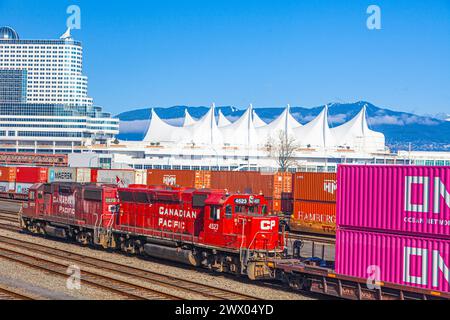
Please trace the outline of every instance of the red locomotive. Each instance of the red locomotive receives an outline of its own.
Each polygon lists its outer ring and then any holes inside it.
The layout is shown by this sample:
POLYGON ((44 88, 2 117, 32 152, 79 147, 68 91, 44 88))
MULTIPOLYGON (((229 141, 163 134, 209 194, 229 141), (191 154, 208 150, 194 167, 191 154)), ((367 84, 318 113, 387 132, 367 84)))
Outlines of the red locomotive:
POLYGON ((284 248, 284 237, 278 234, 279 218, 267 213, 267 202, 262 195, 236 194, 229 194, 224 190, 157 187, 133 185, 127 188, 105 185, 68 183, 34 184, 29 191, 29 201, 24 204, 21 216, 21 226, 30 232, 74 240, 84 245, 93 244, 108 248, 119 249, 128 253, 163 258, 220 271, 247 275, 252 279, 270 276, 265 262, 267 258, 280 256, 284 248))

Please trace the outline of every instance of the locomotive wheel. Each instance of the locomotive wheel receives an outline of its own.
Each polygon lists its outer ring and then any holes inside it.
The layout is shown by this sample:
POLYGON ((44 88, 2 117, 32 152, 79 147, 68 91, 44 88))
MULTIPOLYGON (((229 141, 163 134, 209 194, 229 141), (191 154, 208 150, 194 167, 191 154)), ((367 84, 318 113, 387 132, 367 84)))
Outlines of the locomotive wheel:
POLYGON ((141 240, 136 240, 135 243, 136 253, 139 255, 144 255, 144 247, 141 240))
POLYGON ((39 233, 38 230, 37 226, 34 223, 30 222, 27 226, 27 230, 32 233, 36 234, 39 233))
POLYGON ((126 240, 124 248, 125 249, 124 251, 129 254, 131 255, 135 255, 137 252, 136 246, 134 240, 130 239, 128 240, 126 240))
POLYGON ((76 235, 76 241, 85 246, 89 245, 90 243, 90 239, 89 234, 88 234, 84 232, 81 232, 76 235))

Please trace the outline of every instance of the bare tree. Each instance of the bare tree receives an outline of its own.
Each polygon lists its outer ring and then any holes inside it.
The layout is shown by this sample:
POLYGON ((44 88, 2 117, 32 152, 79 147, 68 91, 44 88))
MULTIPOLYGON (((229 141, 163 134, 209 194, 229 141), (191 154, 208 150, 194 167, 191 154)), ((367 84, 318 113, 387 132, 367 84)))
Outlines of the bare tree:
POLYGON ((281 171, 281 172, 285 172, 290 168, 296 165, 296 160, 295 162, 294 156, 297 146, 293 137, 288 135, 284 130, 280 130, 276 138, 268 137, 266 144, 266 148, 270 156, 271 157, 276 158, 277 163, 281 171))

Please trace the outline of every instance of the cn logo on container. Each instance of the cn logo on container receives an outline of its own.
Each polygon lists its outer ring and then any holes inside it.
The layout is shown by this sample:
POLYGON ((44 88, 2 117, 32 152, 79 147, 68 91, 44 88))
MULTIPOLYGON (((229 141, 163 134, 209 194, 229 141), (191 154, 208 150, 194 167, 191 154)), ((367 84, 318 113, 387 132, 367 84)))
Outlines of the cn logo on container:
POLYGON ((405 205, 404 209, 408 212, 413 212, 426 213, 430 212, 430 199, 433 203, 433 213, 438 214, 440 213, 440 204, 442 198, 445 202, 446 206, 450 208, 450 194, 440 177, 434 177, 434 188, 430 185, 431 181, 430 177, 422 176, 405 176, 405 205))
POLYGON ((271 230, 275 227, 276 223, 276 221, 274 220, 265 220, 261 221, 261 230, 271 230))
POLYGON ((330 194, 334 194, 337 188, 337 185, 335 180, 324 180, 324 186, 323 184, 324 191, 330 193, 330 194))

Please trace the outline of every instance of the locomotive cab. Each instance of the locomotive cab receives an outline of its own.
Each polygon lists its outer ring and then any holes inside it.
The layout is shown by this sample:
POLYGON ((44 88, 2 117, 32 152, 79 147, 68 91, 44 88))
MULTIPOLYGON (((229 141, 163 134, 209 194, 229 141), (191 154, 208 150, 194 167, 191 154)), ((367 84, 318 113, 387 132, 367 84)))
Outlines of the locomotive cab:
POLYGON ((283 250, 283 242, 277 231, 279 226, 279 217, 267 214, 267 202, 263 196, 257 196, 245 194, 227 195, 219 193, 212 193, 205 199, 205 228, 204 232, 205 242, 226 247, 233 250, 246 251, 256 253, 273 254, 283 250))

